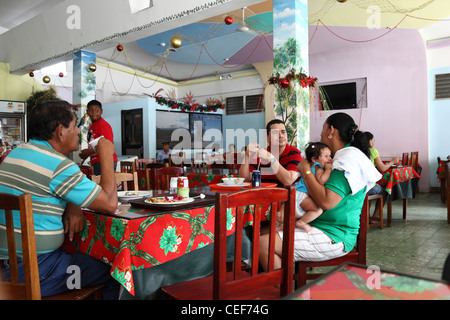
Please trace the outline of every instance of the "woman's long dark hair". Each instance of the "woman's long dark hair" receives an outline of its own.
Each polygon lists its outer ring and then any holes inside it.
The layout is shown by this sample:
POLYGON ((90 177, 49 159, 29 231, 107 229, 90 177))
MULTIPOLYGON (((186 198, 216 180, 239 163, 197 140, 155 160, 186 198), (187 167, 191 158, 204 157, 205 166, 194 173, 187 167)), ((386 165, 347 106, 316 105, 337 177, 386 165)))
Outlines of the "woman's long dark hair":
POLYGON ((359 130, 352 117, 345 113, 336 113, 327 117, 326 123, 331 126, 338 130, 340 139, 346 144, 350 143, 350 145, 357 148, 363 152, 370 159, 370 154, 369 147, 370 149, 369 141, 366 136, 363 132, 359 130))

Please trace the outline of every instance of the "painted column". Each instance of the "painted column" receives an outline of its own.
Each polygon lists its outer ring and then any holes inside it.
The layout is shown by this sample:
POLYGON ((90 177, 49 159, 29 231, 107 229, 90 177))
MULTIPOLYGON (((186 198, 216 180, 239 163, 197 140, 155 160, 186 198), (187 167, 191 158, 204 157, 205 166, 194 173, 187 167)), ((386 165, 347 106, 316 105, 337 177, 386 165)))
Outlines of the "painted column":
MULTIPOLYGON (((74 53, 73 68, 73 104, 78 107, 77 118, 78 116, 78 124, 81 124, 80 128, 81 132, 81 141, 80 150, 88 147, 87 140, 87 132, 89 125, 91 122, 86 113, 86 109, 87 103, 96 98, 96 78, 95 74, 96 66, 95 62, 96 58, 96 54, 88 51, 79 51, 74 53)), ((79 163, 78 151, 74 155, 74 160, 79 163)))
MULTIPOLYGON (((274 76, 281 79, 287 75, 293 70, 296 74, 303 73, 308 74, 309 65, 308 54, 308 6, 306 1, 298 0, 273 0, 273 26, 274 76)), ((303 151, 305 145, 310 139, 310 118, 309 91, 301 86, 299 82, 291 78, 286 82, 275 84, 274 107, 274 117, 285 121, 288 134, 289 143, 303 151)))

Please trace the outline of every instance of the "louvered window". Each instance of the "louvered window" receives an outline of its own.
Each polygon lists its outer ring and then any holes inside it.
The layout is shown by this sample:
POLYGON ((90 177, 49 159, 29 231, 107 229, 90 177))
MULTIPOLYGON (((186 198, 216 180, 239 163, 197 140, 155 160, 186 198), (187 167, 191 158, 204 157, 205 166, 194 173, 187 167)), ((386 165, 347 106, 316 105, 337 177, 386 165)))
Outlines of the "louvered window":
POLYGON ((226 99, 226 109, 227 115, 239 114, 259 112, 263 112, 263 95, 250 95, 248 96, 230 97, 226 99))
POLYGON ((435 99, 446 99, 450 98, 450 73, 445 73, 447 74, 437 74, 435 77, 435 99))
POLYGON ((245 107, 246 105, 245 112, 247 113, 260 112, 262 111, 263 99, 263 95, 252 95, 250 96, 246 96, 245 99, 245 107))

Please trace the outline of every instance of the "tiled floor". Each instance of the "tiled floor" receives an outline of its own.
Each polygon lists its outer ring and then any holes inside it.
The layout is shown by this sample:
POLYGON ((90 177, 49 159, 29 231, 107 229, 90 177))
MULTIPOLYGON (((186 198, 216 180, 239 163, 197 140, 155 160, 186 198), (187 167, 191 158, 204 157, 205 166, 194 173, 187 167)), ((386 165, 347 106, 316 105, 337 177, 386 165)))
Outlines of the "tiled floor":
MULTIPOLYGON (((446 258, 450 251, 450 226, 447 222, 447 206, 440 201, 440 193, 419 193, 415 199, 408 199, 407 220, 402 220, 402 200, 393 201, 393 219, 391 228, 371 228, 368 233, 367 242, 367 265, 378 265, 381 269, 392 270, 404 273, 417 275, 428 278, 441 279, 443 266, 446 258)), ((387 215, 385 206, 383 215, 387 215)))
MULTIPOLYGON (((445 260, 450 251, 450 226, 447 222, 447 213, 446 204, 442 204, 439 193, 418 193, 415 199, 408 199, 407 214, 406 220, 402 220, 403 204, 402 200, 394 201, 392 207, 392 227, 376 228, 370 228, 367 235, 367 265, 375 265, 381 269, 390 270, 432 279, 441 279, 445 260)), ((314 268, 313 272, 323 273, 329 271, 335 267, 314 268)), ((383 212, 385 218, 387 215, 386 205, 383 212)), ((373 212, 375 203, 374 201, 370 210, 373 212)))

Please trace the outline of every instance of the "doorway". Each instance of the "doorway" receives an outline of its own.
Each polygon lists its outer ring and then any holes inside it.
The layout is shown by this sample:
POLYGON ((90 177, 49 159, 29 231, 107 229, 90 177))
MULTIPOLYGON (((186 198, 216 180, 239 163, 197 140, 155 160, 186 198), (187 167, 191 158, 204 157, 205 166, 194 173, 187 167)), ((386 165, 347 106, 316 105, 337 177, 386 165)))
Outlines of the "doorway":
POLYGON ((143 145, 143 110, 141 107, 140 109, 122 110, 121 113, 121 121, 122 143, 122 155, 138 156, 138 158, 143 158, 143 152, 144 154, 143 145))

